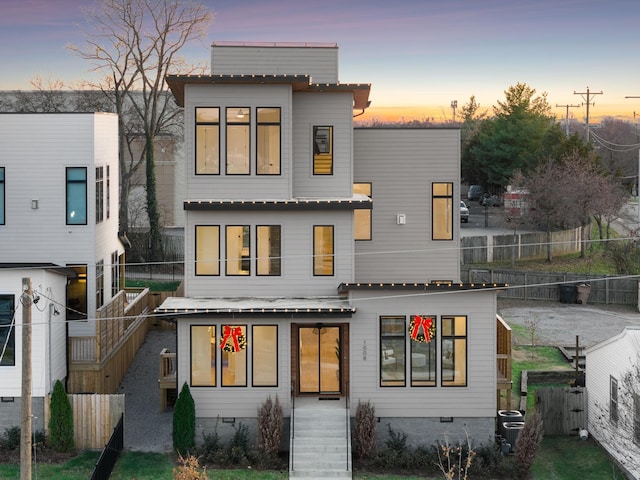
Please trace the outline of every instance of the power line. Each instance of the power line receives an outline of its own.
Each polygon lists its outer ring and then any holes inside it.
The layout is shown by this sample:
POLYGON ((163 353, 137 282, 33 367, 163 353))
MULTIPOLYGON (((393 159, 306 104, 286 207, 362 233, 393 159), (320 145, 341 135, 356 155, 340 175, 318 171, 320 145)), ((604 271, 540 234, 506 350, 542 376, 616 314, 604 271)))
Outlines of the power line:
POLYGON ((586 105, 586 138, 587 144, 590 140, 589 134, 590 130, 589 125, 589 109, 590 105, 594 105, 596 104, 591 102, 591 96, 599 95, 604 93, 602 91, 598 92, 591 92, 588 86, 586 92, 578 92, 574 91, 574 95, 581 95, 584 101, 582 105, 586 105))

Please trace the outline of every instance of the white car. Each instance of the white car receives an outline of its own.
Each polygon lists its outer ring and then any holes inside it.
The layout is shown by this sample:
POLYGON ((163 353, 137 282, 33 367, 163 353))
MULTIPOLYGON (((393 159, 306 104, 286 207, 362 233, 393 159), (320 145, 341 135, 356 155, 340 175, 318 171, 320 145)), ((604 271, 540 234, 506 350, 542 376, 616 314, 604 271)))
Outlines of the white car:
POLYGON ((460 201, 460 216, 461 222, 466 223, 468 223, 469 219, 469 210, 466 205, 464 201, 460 201))

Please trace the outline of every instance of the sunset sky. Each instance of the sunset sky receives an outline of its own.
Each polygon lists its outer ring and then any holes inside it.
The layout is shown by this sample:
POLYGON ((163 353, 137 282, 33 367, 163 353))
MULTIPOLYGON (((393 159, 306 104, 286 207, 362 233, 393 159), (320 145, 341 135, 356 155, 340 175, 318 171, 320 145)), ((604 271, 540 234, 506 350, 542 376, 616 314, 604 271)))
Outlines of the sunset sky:
MULTIPOLYGON (((458 100, 458 110, 473 94, 482 109, 489 109, 504 98, 504 91, 519 82, 527 83, 539 93, 546 92, 557 116, 564 118, 568 108, 555 105, 582 105, 569 108, 570 117, 584 121, 586 96, 575 93, 592 92, 591 120, 610 115, 632 118, 637 111, 640 122, 640 98, 626 100, 624 96, 640 96, 640 2, 624 0, 327 0, 320 2, 301 0, 203 0, 216 16, 204 45, 192 45, 183 52, 190 62, 209 62, 209 46, 212 41, 335 42, 340 48, 340 82, 372 83, 371 107, 362 119, 382 119, 389 115, 407 120, 433 117, 436 121, 451 120, 452 114, 451 101, 458 100)), ((30 82, 37 74, 43 78, 71 82, 91 76, 88 63, 72 55, 65 46, 70 43, 83 44, 78 26, 82 21, 80 6, 91 4, 90 0, 0 0, 0 89, 31 89, 30 82)))

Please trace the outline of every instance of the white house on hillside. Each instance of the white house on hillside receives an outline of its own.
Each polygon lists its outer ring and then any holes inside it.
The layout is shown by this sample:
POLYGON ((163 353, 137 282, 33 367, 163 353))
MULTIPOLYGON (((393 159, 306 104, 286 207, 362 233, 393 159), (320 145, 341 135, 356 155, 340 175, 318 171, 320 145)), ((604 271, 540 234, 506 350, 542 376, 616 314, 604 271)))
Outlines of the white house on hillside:
POLYGON ((588 395, 588 430, 619 464, 634 478, 640 478, 640 326, 627 326, 622 332, 586 349, 586 388, 588 395))
POLYGON ((211 75, 167 77, 171 89, 185 113, 185 298, 168 298, 156 312, 177 319, 178 389, 187 382, 196 403, 197 424, 222 436, 233 434, 230 424, 255 426, 257 409, 268 396, 280 398, 286 417, 299 418, 305 405, 324 406, 336 400, 353 416, 359 402, 371 401, 380 420, 380 441, 387 435, 386 424, 407 434, 410 443, 431 445, 448 434, 453 442, 469 433, 477 444, 493 441, 496 412, 496 286, 461 284, 459 266, 460 133, 458 129, 353 129, 353 116, 369 107, 370 84, 341 83, 338 78, 338 47, 334 44, 246 44, 213 42, 211 75))

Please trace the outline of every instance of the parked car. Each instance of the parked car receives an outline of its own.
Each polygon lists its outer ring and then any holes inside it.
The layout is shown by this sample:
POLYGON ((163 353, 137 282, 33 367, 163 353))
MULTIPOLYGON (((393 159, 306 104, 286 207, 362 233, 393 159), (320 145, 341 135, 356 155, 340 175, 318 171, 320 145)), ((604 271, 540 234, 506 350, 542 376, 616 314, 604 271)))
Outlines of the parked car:
POLYGON ((460 201, 460 218, 461 222, 466 223, 468 223, 469 219, 469 210, 464 201, 460 201))
POLYGON ((497 207, 502 205, 502 202, 500 197, 496 195, 490 195, 486 192, 479 201, 480 205, 485 206, 490 206, 497 207))
POLYGON ((473 200, 479 201, 481 200, 485 192, 484 188, 480 185, 470 185, 470 186, 467 193, 467 197, 469 201, 475 201, 473 200))

